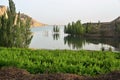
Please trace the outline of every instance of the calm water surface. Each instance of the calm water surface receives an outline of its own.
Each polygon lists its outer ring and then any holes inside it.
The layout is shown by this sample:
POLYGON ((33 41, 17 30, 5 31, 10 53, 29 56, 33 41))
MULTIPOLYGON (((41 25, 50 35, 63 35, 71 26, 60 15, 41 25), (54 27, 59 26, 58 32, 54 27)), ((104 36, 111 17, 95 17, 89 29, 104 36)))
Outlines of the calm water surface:
POLYGON ((101 50, 102 46, 103 48, 104 46, 105 50, 109 50, 110 48, 114 51, 120 51, 120 41, 119 39, 109 38, 83 38, 70 36, 66 34, 64 34, 64 28, 63 26, 59 26, 60 30, 60 32, 58 33, 54 33, 53 30, 53 26, 44 26, 46 27, 33 28, 31 29, 34 34, 33 38, 29 47, 31 48, 40 49, 62 49, 77 50, 101 50))

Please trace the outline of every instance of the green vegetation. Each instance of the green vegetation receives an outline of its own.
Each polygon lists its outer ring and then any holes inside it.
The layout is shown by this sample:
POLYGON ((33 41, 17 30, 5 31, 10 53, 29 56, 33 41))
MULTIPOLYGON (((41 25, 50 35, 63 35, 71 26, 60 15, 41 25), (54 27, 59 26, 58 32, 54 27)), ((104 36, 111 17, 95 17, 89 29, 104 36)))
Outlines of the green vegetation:
POLYGON ((80 20, 76 21, 78 22, 72 22, 72 24, 70 23, 67 24, 69 25, 65 25, 64 32, 68 34, 76 36, 76 35, 79 36, 86 36, 88 34, 95 34, 99 33, 100 28, 101 24, 99 20, 98 23, 90 23, 92 22, 89 23, 81 24, 80 20))
POLYGON ((20 11, 17 15, 15 5, 13 1, 11 0, 9 0, 9 6, 6 13, 2 16, 0 16, 0 46, 3 47, 19 47, 24 48, 28 47, 28 46, 31 41, 32 37, 30 27, 30 19, 25 18, 27 19, 23 21, 20 16, 21 16, 20 13, 20 11))
POLYGON ((75 36, 80 36, 84 37, 82 36, 87 37, 85 36, 89 37, 87 36, 100 37, 117 37, 115 38, 120 37, 119 32, 120 34, 120 22, 118 17, 117 19, 111 22, 106 22, 102 23, 99 21, 96 23, 90 23, 92 22, 81 24, 82 23, 78 20, 77 22, 68 23, 68 25, 65 25, 64 32, 70 35, 75 36))
POLYGON ((91 23, 87 23, 83 26, 85 27, 86 35, 87 33, 90 34, 94 34, 99 33, 99 31, 101 24, 99 20, 98 23, 93 23, 89 22, 91 23))
POLYGON ((96 23, 93 23, 89 22, 91 23, 81 24, 80 20, 76 21, 78 22, 72 22, 72 24, 68 23, 68 24, 69 25, 65 26, 64 31, 66 33, 72 35, 85 36, 85 34, 94 34, 98 32, 100 26, 100 22, 96 23))
POLYGON ((60 30, 58 26, 54 26, 53 28, 53 32, 59 32, 60 30))
POLYGON ((120 53, 110 52, 92 51, 80 51, 62 50, 35 50, 27 49, 9 48, 0 48, 0 67, 15 67, 19 68, 26 69, 32 73, 70 73, 84 75, 95 75, 109 72, 115 70, 120 70, 120 53))
POLYGON ((65 25, 64 32, 71 35, 78 35, 83 36, 85 32, 85 28, 81 23, 79 20, 75 23, 73 21, 71 25, 70 22, 66 27, 65 25))
POLYGON ((60 33, 60 28, 56 25, 57 26, 53 26, 53 33, 54 31, 53 38, 54 40, 58 40, 60 36, 59 31, 60 33))
POLYGON ((115 30, 116 34, 119 34, 120 32, 120 22, 115 22, 115 30))

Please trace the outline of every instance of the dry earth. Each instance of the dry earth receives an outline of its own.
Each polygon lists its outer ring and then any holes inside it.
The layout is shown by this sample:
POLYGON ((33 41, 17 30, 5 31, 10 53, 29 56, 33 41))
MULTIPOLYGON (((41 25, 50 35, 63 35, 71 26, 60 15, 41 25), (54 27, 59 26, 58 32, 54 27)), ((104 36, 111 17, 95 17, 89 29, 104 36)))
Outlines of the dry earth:
POLYGON ((0 71, 0 80, 120 80, 120 71, 116 71, 106 74, 94 77, 83 76, 72 74, 64 74, 60 73, 52 74, 38 74, 34 75, 36 74, 31 74, 25 70, 21 69, 13 68, 1 68, 0 71))

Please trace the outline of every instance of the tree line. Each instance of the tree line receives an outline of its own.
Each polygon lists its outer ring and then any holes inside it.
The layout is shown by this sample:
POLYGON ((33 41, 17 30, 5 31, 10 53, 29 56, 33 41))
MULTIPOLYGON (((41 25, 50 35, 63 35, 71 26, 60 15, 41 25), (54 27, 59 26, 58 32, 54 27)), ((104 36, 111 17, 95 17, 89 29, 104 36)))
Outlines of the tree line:
POLYGON ((25 20, 21 20, 21 16, 19 11, 19 13, 16 12, 16 8, 14 3, 13 0, 8 0, 9 2, 9 7, 7 9, 6 13, 7 13, 7 17, 6 18, 6 14, 2 15, 1 17, 0 15, 0 47, 17 47, 24 48, 28 47, 30 43, 32 38, 32 34, 30 29, 30 25, 31 19, 26 18, 25 20))
POLYGON ((90 23, 92 22, 89 23, 81 24, 81 22, 79 19, 78 21, 70 23, 69 22, 66 26, 65 24, 64 30, 64 34, 65 33, 76 36, 76 35, 79 36, 84 36, 88 34, 92 35, 93 34, 98 34, 102 36, 107 34, 105 32, 111 31, 116 32, 112 35, 116 36, 116 34, 119 35, 120 31, 120 22, 116 22, 115 20, 115 23, 109 23, 109 25, 107 26, 105 25, 107 24, 102 23, 101 24, 99 20, 98 23, 90 23), (109 29, 104 29, 104 28, 108 28, 109 29), (105 26, 107 27, 103 27, 105 26))
POLYGON ((82 25, 80 20, 78 20, 78 21, 70 23, 68 23, 67 27, 65 24, 64 32, 72 35, 84 35, 85 31, 85 27, 82 25))
POLYGON ((57 26, 53 26, 53 32, 59 32, 60 30, 58 26, 56 25, 57 26))
POLYGON ((64 33, 66 33, 72 35, 84 36, 86 34, 96 33, 94 32, 98 30, 96 29, 95 31, 95 26, 97 28, 98 27, 100 23, 98 23, 95 25, 90 22, 91 23, 81 24, 81 22, 79 19, 78 21, 70 23, 69 22, 67 26, 66 24, 64 28, 64 33))

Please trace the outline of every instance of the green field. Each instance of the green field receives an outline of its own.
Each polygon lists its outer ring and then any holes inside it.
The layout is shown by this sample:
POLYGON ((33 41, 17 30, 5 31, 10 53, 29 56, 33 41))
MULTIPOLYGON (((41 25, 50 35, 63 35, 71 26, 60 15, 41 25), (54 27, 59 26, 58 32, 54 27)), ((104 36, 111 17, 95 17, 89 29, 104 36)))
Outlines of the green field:
POLYGON ((79 51, 63 50, 34 50, 28 49, 10 48, 0 48, 0 67, 15 67, 25 69, 31 73, 35 74, 36 73, 71 73, 81 75, 94 75, 101 74, 116 70, 120 70, 120 53, 111 52, 93 51, 82 51, 84 50, 79 51))

